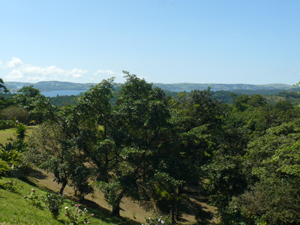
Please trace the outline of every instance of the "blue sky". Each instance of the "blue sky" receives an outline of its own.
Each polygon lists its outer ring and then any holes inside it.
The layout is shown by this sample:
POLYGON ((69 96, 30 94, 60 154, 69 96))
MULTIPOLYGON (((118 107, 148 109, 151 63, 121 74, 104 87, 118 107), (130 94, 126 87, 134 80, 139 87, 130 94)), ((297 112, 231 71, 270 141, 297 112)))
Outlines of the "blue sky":
POLYGON ((122 69, 155 83, 236 83, 259 84, 279 83, 292 84, 297 83, 300 79, 300 29, 299 0, 142 0, 0 0, 0 77, 5 81, 20 81, 33 82, 53 80, 83 83, 96 83, 111 77, 116 77, 116 82, 123 82, 122 69))

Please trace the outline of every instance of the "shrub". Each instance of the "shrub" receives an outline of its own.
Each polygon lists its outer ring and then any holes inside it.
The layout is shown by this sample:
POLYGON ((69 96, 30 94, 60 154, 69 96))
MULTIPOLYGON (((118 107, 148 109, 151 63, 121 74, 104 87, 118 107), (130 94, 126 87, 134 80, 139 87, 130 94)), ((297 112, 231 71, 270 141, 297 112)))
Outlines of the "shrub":
POLYGON ((4 184, 3 185, 4 189, 8 190, 8 191, 16 193, 19 192, 22 187, 19 184, 17 180, 6 180, 4 184))
POLYGON ((172 221, 169 215, 165 216, 154 216, 147 218, 146 216, 145 221, 146 221, 145 225, 168 225, 172 224, 172 221))
POLYGON ((9 106, 9 107, 2 110, 0 114, 0 117, 6 120, 13 120, 15 117, 19 122, 23 123, 26 123, 29 115, 29 113, 23 108, 15 106, 9 106))
POLYGON ((41 199, 40 198, 43 198, 42 194, 40 197, 39 199, 38 195, 36 193, 35 189, 32 189, 28 196, 24 196, 25 199, 32 205, 37 207, 41 209, 43 209, 43 207, 41 203, 41 199))
POLYGON ((46 196, 41 197, 41 199, 44 203, 45 204, 47 209, 51 212, 54 219, 58 219, 57 218, 60 212, 60 210, 63 204, 64 200, 64 196, 60 194, 53 193, 49 193, 49 191, 46 196))
POLYGON ((94 215, 95 214, 88 214, 88 210, 86 208, 82 209, 84 210, 80 209, 81 205, 77 204, 71 208, 67 207, 65 207, 66 212, 65 215, 68 219, 69 224, 76 225, 86 224, 90 224, 90 220, 89 222, 90 217, 94 215))

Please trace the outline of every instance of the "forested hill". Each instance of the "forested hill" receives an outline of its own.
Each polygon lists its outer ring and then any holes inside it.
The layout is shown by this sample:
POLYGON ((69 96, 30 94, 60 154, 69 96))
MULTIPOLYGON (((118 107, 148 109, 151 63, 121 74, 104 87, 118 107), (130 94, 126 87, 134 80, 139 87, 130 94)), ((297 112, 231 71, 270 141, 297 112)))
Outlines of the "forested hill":
POLYGON ((75 83, 69 82, 51 81, 42 81, 37 83, 21 82, 7 82, 5 83, 7 88, 12 92, 16 91, 24 86, 28 86, 33 85, 33 87, 40 90, 41 91, 46 91, 65 90, 86 90, 90 89, 92 85, 95 85, 92 83, 75 83))
MULTIPOLYGON (((289 89, 293 87, 292 85, 282 84, 269 84, 263 85, 241 84, 217 84, 209 83, 205 84, 197 83, 184 83, 168 84, 156 83, 153 85, 161 88, 165 90, 180 91, 188 91, 192 90, 197 89, 203 90, 209 87, 213 90, 223 90, 227 91, 240 90, 259 90, 263 89, 267 90, 282 89, 289 89)), ((7 87, 10 91, 16 91, 24 86, 32 85, 36 88, 42 91, 66 90, 86 90, 90 89, 91 85, 95 85, 95 83, 74 83, 70 82, 50 81, 43 81, 38 83, 12 82, 7 82, 5 83, 7 87)))
POLYGON ((165 90, 171 90, 182 91, 186 90, 187 91, 197 89, 203 90, 208 88, 209 86, 213 91, 220 90, 230 91, 237 90, 259 90, 263 89, 267 90, 278 89, 289 89, 293 87, 292 85, 282 84, 270 84, 262 85, 242 84, 222 84, 208 83, 204 84, 198 83, 182 83, 170 84, 156 83, 153 85, 161 88, 165 90))

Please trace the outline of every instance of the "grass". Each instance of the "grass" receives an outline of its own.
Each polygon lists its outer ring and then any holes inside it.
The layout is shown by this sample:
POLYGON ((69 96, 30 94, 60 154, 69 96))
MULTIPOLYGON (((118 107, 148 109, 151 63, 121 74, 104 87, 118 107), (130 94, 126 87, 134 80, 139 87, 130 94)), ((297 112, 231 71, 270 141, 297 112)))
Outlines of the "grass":
MULTIPOLYGON (((32 183, 19 180, 15 178, 10 178, 8 179, 17 181, 17 186, 22 188, 16 192, 12 192, 4 188, 4 183, 8 178, 3 178, 0 181, 0 223, 13 224, 30 224, 35 225, 42 224, 46 225, 59 224, 66 224, 67 218, 64 214, 65 214, 64 206, 68 206, 70 208, 77 203, 69 199, 66 199, 64 205, 58 218, 58 220, 53 219, 51 213, 46 209, 41 209, 36 207, 32 205, 27 200, 23 199, 26 194, 27 196, 33 187, 36 191, 37 195, 46 195, 48 192, 37 187, 32 183)), ((112 217, 100 211, 94 209, 87 206, 88 212, 96 215, 90 219, 91 224, 113 225, 118 224, 139 224, 137 222, 112 217)), ((85 209, 85 206, 80 207, 85 209)))
MULTIPOLYGON (((8 128, 10 129, 0 130, 0 143, 4 145, 9 142, 11 141, 7 139, 11 138, 13 139, 15 138, 14 133, 15 135, 16 128, 8 128)), ((29 126, 28 128, 27 126, 26 135, 29 136, 30 136, 33 130, 36 126, 29 126)), ((26 141, 26 138, 25 139, 26 141)))

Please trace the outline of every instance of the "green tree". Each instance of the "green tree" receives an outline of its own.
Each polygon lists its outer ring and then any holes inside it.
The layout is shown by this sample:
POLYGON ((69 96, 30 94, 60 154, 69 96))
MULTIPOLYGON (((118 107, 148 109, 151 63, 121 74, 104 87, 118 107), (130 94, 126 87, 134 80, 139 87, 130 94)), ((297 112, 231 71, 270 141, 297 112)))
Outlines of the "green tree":
POLYGON ((269 128, 263 136, 255 139, 249 143, 246 155, 244 157, 244 163, 245 171, 249 171, 249 177, 252 179, 248 182, 249 188, 244 193, 234 199, 231 204, 231 209, 236 213, 240 213, 241 217, 246 221, 252 221, 253 223, 258 219, 269 224, 297 224, 300 220, 298 213, 299 209, 299 194, 298 187, 300 180, 299 173, 299 145, 298 141, 300 136, 299 130, 300 124, 298 118, 297 120, 277 126, 269 128))
POLYGON ((9 91, 4 84, 3 80, 0 78, 0 93, 9 93, 9 91))
POLYGON ((10 139, 12 140, 4 145, 0 143, 0 176, 1 176, 10 170, 13 169, 17 168, 21 166, 28 166, 24 163, 23 158, 23 152, 24 152, 27 145, 24 140, 25 140, 26 132, 26 126, 18 122, 17 127, 16 133, 15 135, 15 139, 10 139))
MULTIPOLYGON (((4 84, 3 80, 0 78, 0 94, 1 94, 5 93, 3 94, 9 93, 9 91, 4 84)), ((7 102, 5 98, 3 97, 5 96, 0 96, 0 110, 7 107, 6 104, 7 106, 7 102)), ((1 120, 1 115, 0 118, 1 120)))
POLYGON ((24 108, 16 106, 10 106, 4 109, 0 112, 0 117, 6 120, 13 120, 14 118, 18 121, 22 123, 26 124, 28 119, 29 113, 24 108))
POLYGON ((116 105, 112 111, 109 125, 106 129, 106 133, 109 140, 100 142, 98 150, 106 151, 107 145, 111 145, 113 150, 110 155, 107 156, 113 166, 109 172, 110 176, 103 177, 103 182, 99 183, 101 189, 104 193, 107 199, 108 203, 112 205, 113 209, 112 211, 114 215, 119 215, 120 206, 119 205, 121 200, 125 195, 136 199, 140 199, 141 195, 145 194, 145 184, 154 174, 154 169, 151 165, 151 156, 158 151, 158 147, 161 140, 160 134, 162 129, 168 125, 167 121, 170 115, 166 106, 165 95, 161 89, 152 87, 152 85, 134 75, 129 74, 129 72, 123 71, 126 75, 126 81, 118 93, 116 105))
POLYGON ((75 190, 79 190, 81 198, 82 196, 90 191, 83 190, 83 186, 86 186, 87 179, 89 178, 89 171, 85 166, 86 159, 81 148, 85 145, 85 141, 80 134, 84 132, 79 121, 78 116, 71 106, 71 108, 67 108, 57 113, 52 121, 39 125, 34 131, 28 142, 29 147, 26 153, 26 160, 54 174, 56 182, 62 185, 60 191, 61 194, 68 183, 71 182, 74 186, 75 190))
POLYGON ((114 96, 113 79, 104 80, 100 83, 96 85, 91 87, 88 91, 84 93, 79 97, 78 102, 75 109, 79 112, 81 117, 83 117, 96 125, 100 125, 103 126, 104 136, 106 136, 107 131, 107 127, 111 117, 112 107, 110 101, 114 96))
POLYGON ((41 95, 39 90, 34 88, 32 86, 24 87, 18 91, 19 94, 14 95, 12 99, 12 100, 16 106, 22 107, 27 110, 29 114, 29 118, 28 120, 33 122, 36 123, 41 123, 46 120, 53 119, 53 115, 55 111, 56 107, 52 106, 48 98, 47 98, 43 95, 41 95))
POLYGON ((40 90, 37 89, 32 86, 34 85, 29 85, 31 86, 23 86, 20 90, 19 88, 18 93, 22 93, 26 96, 29 97, 33 98, 31 97, 35 97, 40 94, 40 90))

